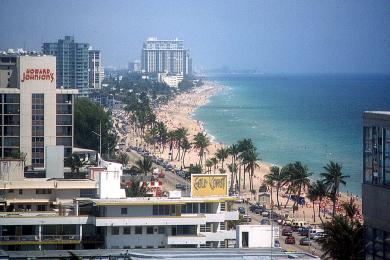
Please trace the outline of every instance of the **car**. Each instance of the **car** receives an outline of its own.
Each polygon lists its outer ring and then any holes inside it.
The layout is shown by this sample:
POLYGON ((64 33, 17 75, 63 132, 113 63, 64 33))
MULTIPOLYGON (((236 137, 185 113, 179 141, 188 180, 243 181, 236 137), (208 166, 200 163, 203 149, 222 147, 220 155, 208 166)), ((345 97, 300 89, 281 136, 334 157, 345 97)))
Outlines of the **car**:
POLYGON ((295 244, 296 242, 294 237, 292 236, 287 236, 285 240, 285 244, 295 244))
POLYGON ((243 207, 238 207, 238 212, 241 214, 245 214, 245 208, 243 207))
POLYGON ((257 213, 258 215, 262 214, 262 213, 264 209, 262 208, 257 208, 253 211, 256 215, 257 213))
POLYGON ((269 211, 265 210, 260 214, 264 217, 268 217, 269 215, 269 211))
POLYGON ((284 228, 282 231, 282 236, 291 236, 293 231, 292 232, 292 228, 284 228))
POLYGON ((301 237, 299 244, 302 245, 311 245, 311 242, 309 238, 307 237, 303 237, 302 239, 301 237))
POLYGON ((280 248, 280 241, 279 240, 275 240, 274 243, 274 247, 280 248))
POLYGON ((310 237, 314 240, 317 240, 324 237, 325 235, 325 233, 323 232, 318 232, 314 234, 313 236, 312 233, 310 237))
POLYGON ((308 236, 309 232, 309 228, 307 227, 303 227, 298 230, 296 231, 298 232, 300 236, 308 236))
POLYGON ((177 188, 175 189, 183 189, 183 185, 181 183, 177 183, 175 187, 177 188))
POLYGON ((162 172, 160 172, 158 176, 158 178, 165 178, 165 174, 162 172))
POLYGON ((255 212, 256 209, 263 209, 263 207, 259 205, 255 204, 253 206, 252 204, 249 208, 251 212, 255 212))
POLYGON ((243 217, 242 218, 244 222, 248 223, 252 221, 251 216, 246 214, 241 216, 243 217))
POLYGON ((262 225, 270 225, 270 220, 265 218, 261 220, 260 223, 262 225))

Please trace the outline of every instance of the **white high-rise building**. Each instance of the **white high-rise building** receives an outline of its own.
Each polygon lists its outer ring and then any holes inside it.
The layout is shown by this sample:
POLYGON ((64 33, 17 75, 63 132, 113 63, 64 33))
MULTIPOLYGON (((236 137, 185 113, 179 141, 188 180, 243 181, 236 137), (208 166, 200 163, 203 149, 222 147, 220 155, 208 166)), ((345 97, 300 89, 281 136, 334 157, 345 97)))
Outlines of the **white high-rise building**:
POLYGON ((159 40, 156 38, 150 38, 144 42, 142 52, 141 59, 141 63, 142 71, 146 73, 167 73, 171 74, 176 75, 180 74, 184 76, 187 76, 191 74, 191 60, 189 56, 189 50, 184 49, 183 41, 178 39, 172 40, 159 40))
POLYGON ((101 89, 102 85, 102 82, 104 78, 104 70, 102 65, 101 52, 100 50, 91 50, 93 49, 89 50, 89 80, 90 88, 95 89, 101 89))

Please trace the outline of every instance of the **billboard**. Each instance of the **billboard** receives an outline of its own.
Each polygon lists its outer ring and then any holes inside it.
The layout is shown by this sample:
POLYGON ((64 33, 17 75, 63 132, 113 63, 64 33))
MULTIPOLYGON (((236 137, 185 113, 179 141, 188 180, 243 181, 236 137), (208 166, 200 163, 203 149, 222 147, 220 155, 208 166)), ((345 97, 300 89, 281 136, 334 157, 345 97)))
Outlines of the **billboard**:
POLYGON ((191 197, 198 197, 219 196, 228 196, 227 179, 227 174, 191 174, 191 197))
POLYGON ((20 88, 26 87, 30 88, 33 87, 52 88, 56 89, 56 57, 52 56, 19 56, 19 82, 20 88))

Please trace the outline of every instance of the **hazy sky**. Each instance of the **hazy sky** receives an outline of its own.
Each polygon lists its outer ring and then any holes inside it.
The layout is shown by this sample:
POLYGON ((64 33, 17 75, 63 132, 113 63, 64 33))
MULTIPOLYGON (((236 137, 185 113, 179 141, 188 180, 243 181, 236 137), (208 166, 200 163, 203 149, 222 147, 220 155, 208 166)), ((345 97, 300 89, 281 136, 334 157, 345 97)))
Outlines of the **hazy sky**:
POLYGON ((234 68, 256 68, 262 72, 276 73, 348 72, 352 73, 371 72, 381 72, 390 73, 390 1, 347 0, 329 1, 322 0, 278 1, 216 1, 204 0, 182 1, 133 1, 129 0, 117 1, 38 1, 0 0, 0 50, 25 46, 30 50, 40 50, 42 41, 54 42, 66 35, 73 35, 77 41, 90 43, 93 47, 102 50, 105 65, 125 67, 129 61, 140 58, 140 53, 143 41, 150 35, 165 39, 177 38, 185 40, 185 47, 190 48, 195 68, 213 68, 225 65, 234 68))

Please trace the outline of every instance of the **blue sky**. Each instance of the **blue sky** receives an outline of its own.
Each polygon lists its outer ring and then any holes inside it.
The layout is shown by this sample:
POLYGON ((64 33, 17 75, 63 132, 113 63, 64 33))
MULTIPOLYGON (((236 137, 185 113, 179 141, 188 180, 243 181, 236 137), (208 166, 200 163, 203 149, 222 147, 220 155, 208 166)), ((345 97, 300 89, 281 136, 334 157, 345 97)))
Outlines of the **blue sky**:
POLYGON ((191 50, 194 64, 197 68, 213 68, 223 66, 234 68, 256 68, 260 71, 269 73, 390 73, 390 1, 361 1, 357 0, 321 1, 310 0, 290 1, 224 1, 220 0, 210 1, 203 0, 185 1, 126 1, 38 1, 0 0, 0 50, 25 46, 30 50, 40 50, 42 41, 54 42, 66 35, 73 35, 77 41, 90 43, 94 47, 102 50, 105 64, 124 68, 130 60, 139 59, 142 42, 150 36, 167 39, 177 37, 185 41, 185 46, 191 50))

